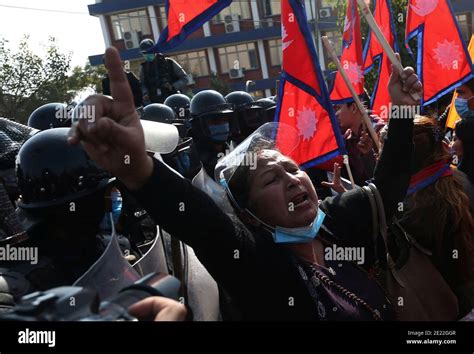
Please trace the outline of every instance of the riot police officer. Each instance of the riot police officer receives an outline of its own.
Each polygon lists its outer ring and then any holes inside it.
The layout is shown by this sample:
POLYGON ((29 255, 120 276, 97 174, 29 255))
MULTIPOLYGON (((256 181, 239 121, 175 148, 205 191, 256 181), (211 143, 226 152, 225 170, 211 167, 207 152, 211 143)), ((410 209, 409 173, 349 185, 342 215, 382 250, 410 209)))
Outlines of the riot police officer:
POLYGON ((225 97, 226 101, 232 105, 235 114, 231 122, 231 136, 232 140, 239 144, 252 133, 261 125, 265 123, 261 120, 261 116, 260 112, 264 109, 260 105, 256 103, 253 97, 248 93, 244 91, 237 91, 230 93, 225 97))
POLYGON ((140 44, 140 50, 146 60, 140 65, 140 81, 142 89, 144 104, 155 103, 163 103, 166 98, 183 90, 188 82, 187 74, 181 66, 177 62, 170 58, 166 57, 161 53, 155 54, 150 52, 155 43, 150 39, 145 39, 140 44))
POLYGON ((205 170, 209 176, 213 176, 213 172, 216 164, 219 158, 223 157, 230 148, 229 142, 230 140, 230 120, 234 114, 231 104, 227 103, 223 95, 216 91, 212 90, 206 90, 200 92, 193 97, 190 107, 191 119, 191 134, 195 141, 196 147, 198 151, 205 170))

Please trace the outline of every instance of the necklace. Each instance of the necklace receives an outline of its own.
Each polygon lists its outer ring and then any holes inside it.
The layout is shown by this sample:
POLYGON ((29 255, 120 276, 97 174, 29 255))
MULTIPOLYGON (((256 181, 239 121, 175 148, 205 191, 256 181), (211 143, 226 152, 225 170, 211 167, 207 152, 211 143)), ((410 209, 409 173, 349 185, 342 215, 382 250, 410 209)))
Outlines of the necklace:
POLYGON ((382 319, 379 311, 374 309, 362 299, 344 287, 330 279, 325 275, 318 271, 315 267, 311 265, 311 267, 314 273, 318 278, 322 282, 328 286, 336 289, 351 300, 364 308, 371 313, 372 317, 377 321, 381 321, 382 319))

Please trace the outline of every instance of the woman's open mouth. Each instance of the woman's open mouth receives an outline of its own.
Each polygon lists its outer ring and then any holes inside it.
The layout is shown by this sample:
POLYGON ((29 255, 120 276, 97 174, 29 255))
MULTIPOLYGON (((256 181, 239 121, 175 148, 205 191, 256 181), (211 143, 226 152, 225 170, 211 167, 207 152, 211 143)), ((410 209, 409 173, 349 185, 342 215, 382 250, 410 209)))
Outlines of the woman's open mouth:
POLYGON ((309 204, 310 204, 311 201, 310 201, 308 193, 304 192, 304 193, 299 194, 291 200, 290 205, 290 207, 297 208, 305 206, 309 204))

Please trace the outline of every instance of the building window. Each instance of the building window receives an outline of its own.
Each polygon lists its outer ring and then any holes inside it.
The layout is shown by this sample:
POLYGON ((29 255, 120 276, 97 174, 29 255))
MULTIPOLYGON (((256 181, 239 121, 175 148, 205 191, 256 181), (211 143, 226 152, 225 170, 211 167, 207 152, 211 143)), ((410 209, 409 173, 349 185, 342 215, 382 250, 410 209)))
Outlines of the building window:
POLYGON ((273 39, 275 40, 270 40, 268 41, 269 45, 270 57, 271 65, 274 66, 280 66, 282 62, 282 48, 281 39, 273 39))
POLYGON ((127 49, 135 48, 139 47, 140 42, 144 36, 151 36, 151 31, 146 10, 140 10, 140 11, 111 15, 110 17, 112 24, 114 36, 115 40, 125 40, 127 43, 127 49))
POLYGON ((240 45, 224 47, 218 48, 219 57, 221 66, 221 73, 228 73, 230 69, 242 69, 246 70, 258 68, 258 61, 255 43, 245 43, 240 45))
POLYGON ((263 4, 264 8, 264 16, 269 16, 280 15, 281 13, 281 1, 279 0, 264 0, 263 4))
POLYGON ((235 14, 239 15, 239 20, 248 19, 252 19, 250 7, 248 1, 244 0, 245 1, 236 1, 231 3, 231 5, 225 8, 218 14, 214 17, 214 23, 219 23, 224 22, 224 20, 225 16, 235 14))
POLYGON ((164 6, 160 6, 159 9, 159 19, 161 26, 162 31, 165 27, 167 27, 168 23, 167 19, 166 10, 164 6))
POLYGON ((471 38, 472 32, 471 27, 472 29, 472 24, 471 15, 469 14, 457 14, 456 17, 458 24, 465 41, 469 42, 471 38))
POLYGON ((195 77, 207 76, 209 75, 209 71, 207 57, 205 51, 199 51, 195 52, 192 52, 177 54, 171 57, 179 63, 188 74, 192 74, 194 78, 195 77))

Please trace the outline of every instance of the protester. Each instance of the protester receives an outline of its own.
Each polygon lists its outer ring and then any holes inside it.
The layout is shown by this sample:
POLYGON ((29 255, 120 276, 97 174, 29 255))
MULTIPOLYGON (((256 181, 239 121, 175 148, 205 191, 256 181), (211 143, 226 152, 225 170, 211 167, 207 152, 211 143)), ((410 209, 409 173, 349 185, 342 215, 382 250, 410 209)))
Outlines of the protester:
POLYGON ((458 169, 466 174, 470 181, 474 187, 474 120, 467 119, 465 120, 461 120, 456 124, 454 141, 452 146, 457 156, 458 160, 458 169))
MULTIPOLYGON (((345 142, 345 146, 348 153, 349 163, 354 179, 355 184, 360 185, 364 185, 366 181, 372 177, 375 165, 375 153, 373 143, 363 123, 363 117, 357 105, 353 102, 349 103, 344 103, 339 106, 336 112, 336 116, 338 120, 345 142)), ((348 178, 347 171, 343 170, 342 174, 344 178, 348 178)))
MULTIPOLYGON (((404 202, 403 210, 397 216, 401 226, 423 247, 432 252, 431 259, 458 298, 461 317, 474 307, 474 265, 472 257, 474 253, 474 210, 468 196, 472 193, 472 187, 462 172, 454 171, 450 168, 451 157, 443 141, 444 134, 441 129, 437 127, 435 120, 424 117, 417 117, 415 121, 414 135, 415 149, 414 169, 407 195, 404 202), (455 249, 458 254, 456 257, 452 256, 455 249)), ((385 138, 387 130, 383 129, 381 136, 385 138)))
MULTIPOLYGON (((82 142, 89 154, 97 163, 117 176, 136 196, 160 225, 177 237, 192 245, 203 263, 218 282, 238 303, 244 314, 244 319, 277 320, 315 320, 319 319, 362 320, 391 319, 391 308, 381 288, 361 270, 350 263, 324 261, 322 240, 327 238, 344 239, 345 244, 359 245, 367 250, 366 265, 370 262, 370 207, 365 195, 356 190, 318 204, 317 196, 307 176, 295 163, 274 150, 262 150, 258 152, 259 160, 258 168, 239 181, 229 180, 229 192, 237 195, 240 221, 223 213, 209 197, 175 174, 158 161, 151 158, 145 153, 143 133, 138 116, 133 107, 132 97, 121 68, 117 49, 109 48, 106 55, 111 82, 114 87, 114 100, 99 96, 93 96, 86 100, 85 105, 94 105, 101 114, 95 122, 80 121, 71 131, 70 144, 82 142), (271 226, 268 230, 273 232, 280 227, 295 238, 296 228, 312 229, 308 244, 287 245, 275 244, 261 222, 271 226), (293 214, 288 213, 288 201, 303 205, 293 214), (132 165, 123 165, 124 153, 131 155, 132 165), (323 219, 324 223, 317 240, 313 240, 323 219), (186 209, 179 211, 179 203, 185 203, 186 209), (244 208, 250 208, 256 217, 251 216, 244 208), (272 172, 263 177, 262 172, 272 172), (159 196, 160 200, 157 204, 155 196, 159 196), (250 204, 242 204, 246 199, 250 204)), ((375 174, 375 182, 382 194, 387 214, 391 215, 405 194, 410 174, 410 163, 413 146, 411 140, 413 122, 410 116, 391 121, 387 140, 375 174)), ((393 103, 403 105, 415 104, 408 92, 420 92, 421 84, 411 67, 403 71, 404 85, 395 69, 389 88, 393 103)))

